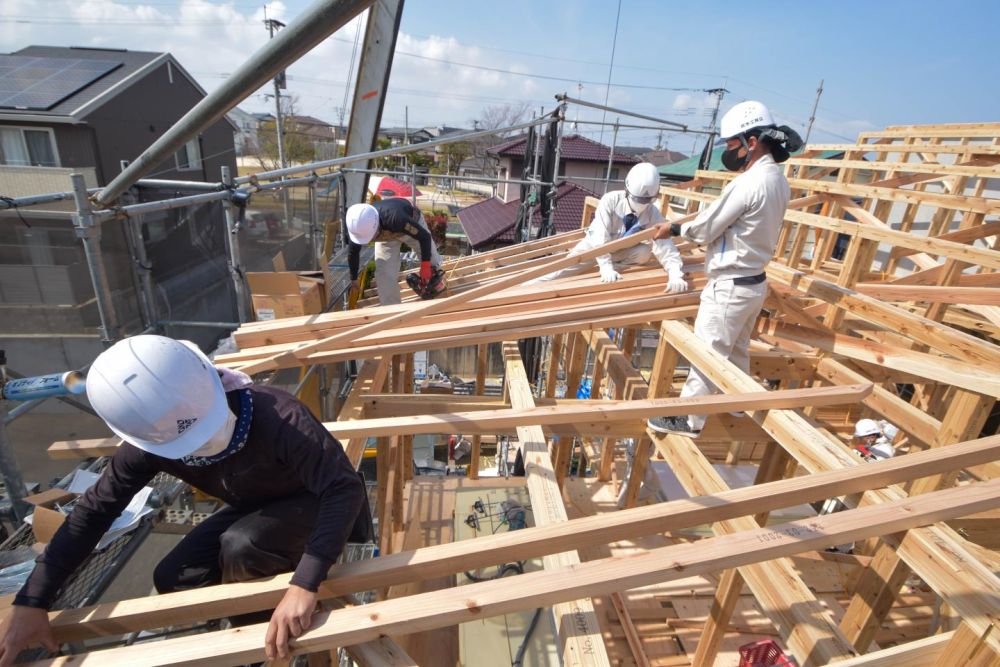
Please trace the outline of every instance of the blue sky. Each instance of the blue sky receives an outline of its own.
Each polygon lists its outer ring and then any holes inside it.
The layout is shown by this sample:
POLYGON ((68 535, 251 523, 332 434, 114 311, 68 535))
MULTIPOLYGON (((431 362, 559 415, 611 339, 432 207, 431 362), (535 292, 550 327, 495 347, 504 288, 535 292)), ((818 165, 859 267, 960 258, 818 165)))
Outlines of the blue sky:
MULTIPOLYGON (((623 0, 608 103, 697 127, 705 125, 711 100, 704 89, 727 87, 722 110, 746 98, 767 103, 781 120, 804 129, 820 78, 825 81, 812 141, 841 141, 855 138, 858 132, 896 124, 991 121, 998 120, 1000 53, 994 36, 1000 15, 999 2, 982 0, 949 3, 888 0, 820 2, 691 2, 623 0)), ((565 91, 596 102, 604 100, 615 25, 616 0, 504 1, 407 0, 383 123, 403 125, 407 106, 411 125, 470 125, 486 104, 523 103, 552 109, 554 93, 565 91)), ((0 9, 0 51, 9 52, 30 44, 111 46, 145 50, 170 50, 206 89, 213 88, 268 37, 261 22, 264 3, 249 0, 47 0, 5 0, 0 9)), ((289 69, 289 87, 300 111, 335 122, 342 106, 356 22, 349 25, 289 69)), ((268 14, 289 21, 309 3, 305 0, 268 3, 268 14)), ((620 143, 651 146, 659 138, 654 130, 622 130, 620 143)), ((669 147, 688 152, 695 146, 694 137, 669 133, 662 137, 669 147)), ((240 105, 249 110, 266 110, 271 103, 260 90, 240 105)), ((568 117, 600 121, 600 112, 570 110, 568 117)), ((597 138, 600 128, 581 125, 580 131, 597 138)))

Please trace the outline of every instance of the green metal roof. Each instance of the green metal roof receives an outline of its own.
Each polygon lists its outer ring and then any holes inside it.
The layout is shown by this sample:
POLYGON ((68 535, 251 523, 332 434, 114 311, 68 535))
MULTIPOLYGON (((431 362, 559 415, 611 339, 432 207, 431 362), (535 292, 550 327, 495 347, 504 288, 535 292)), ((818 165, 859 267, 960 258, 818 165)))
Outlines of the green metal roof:
MULTIPOLYGON (((658 167, 661 178, 690 180, 694 178, 697 170, 701 155, 698 155, 673 163, 658 167)), ((721 159, 726 146, 717 146, 712 152, 709 166, 709 170, 716 171, 726 171, 721 159)), ((819 158, 828 159, 841 156, 842 151, 823 151, 819 158)), ((798 151, 795 156, 803 151, 798 151)))

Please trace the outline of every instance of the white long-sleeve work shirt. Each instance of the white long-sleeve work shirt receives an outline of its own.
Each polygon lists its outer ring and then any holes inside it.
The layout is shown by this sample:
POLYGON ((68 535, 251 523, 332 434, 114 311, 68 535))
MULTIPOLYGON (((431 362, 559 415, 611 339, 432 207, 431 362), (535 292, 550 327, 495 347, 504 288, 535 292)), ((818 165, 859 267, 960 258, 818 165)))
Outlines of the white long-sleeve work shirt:
POLYGON ((710 278, 723 279, 754 276, 762 273, 773 256, 790 195, 790 188, 781 168, 770 155, 765 155, 723 188, 719 197, 694 220, 681 226, 681 236, 706 248, 706 273, 710 278))
MULTIPOLYGON (((593 248, 621 238, 626 233, 624 218, 633 212, 627 200, 627 193, 623 190, 609 192, 602 197, 596 210, 594 219, 589 226, 585 237, 577 247, 580 251, 593 248)), ((673 242, 668 239, 651 241, 653 254, 668 274, 681 274, 683 270, 683 261, 673 242)), ((661 223, 665 220, 656 204, 650 204, 638 217, 638 223, 644 230, 661 223)), ((609 264, 613 265, 612 256, 609 254, 596 257, 597 265, 602 266, 609 264)))

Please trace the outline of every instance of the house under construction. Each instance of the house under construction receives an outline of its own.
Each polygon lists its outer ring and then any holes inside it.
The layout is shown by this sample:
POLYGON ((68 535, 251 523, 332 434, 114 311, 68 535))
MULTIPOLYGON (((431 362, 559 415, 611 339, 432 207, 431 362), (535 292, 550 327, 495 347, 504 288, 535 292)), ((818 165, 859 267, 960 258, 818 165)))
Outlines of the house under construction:
MULTIPOLYGON (((801 665, 1000 665, 1000 447, 995 406, 1000 385, 1000 123, 893 127, 860 135, 854 144, 812 144, 783 165, 793 192, 774 259, 767 269, 769 296, 753 330, 750 373, 743 372, 697 337, 692 327, 705 277, 702 249, 679 242, 691 291, 664 294, 665 273, 656 265, 629 269, 618 283, 601 284, 594 272, 529 286, 531 279, 652 238, 650 229, 581 254, 568 255, 595 213, 591 199, 577 229, 446 262, 448 293, 440 298, 379 307, 370 297, 356 308, 242 324, 233 336, 237 349, 213 360, 266 382, 284 372, 301 380, 353 363, 357 369, 334 419, 324 422, 357 468, 370 462, 377 543, 353 547, 320 588, 323 609, 293 646, 300 665, 689 665, 782 664, 782 655, 801 665), (431 350, 459 350, 477 359, 472 393, 456 393, 456 382, 416 382, 415 354, 431 350), (861 418, 882 419, 898 427, 895 458, 869 464, 849 447, 855 424, 861 418), (699 438, 657 434, 645 426, 649 416, 709 414, 699 438), (713 396, 680 399, 678 391, 693 367, 719 389, 713 396), (415 449, 432 453, 448 450, 450 474, 415 462, 415 449), (837 498, 846 509, 827 515, 816 507, 837 498), (464 456, 447 443, 469 443, 464 456)), ((219 618, 274 608, 292 575, 50 612, 56 641, 73 646, 73 655, 40 658, 33 665, 237 665, 263 660, 266 624, 220 629, 219 618)), ((208 202, 240 190, 341 179, 345 201, 361 201, 364 179, 340 159, 232 180, 229 192, 194 194, 208 202)), ((699 170, 690 182, 660 187, 660 209, 670 221, 690 220, 713 201, 734 174, 699 170)), ((54 442, 53 457, 93 459, 113 454, 120 440, 54 442)), ((347 153, 370 155, 379 114, 366 120, 357 99, 347 153)), ((367 39, 359 79, 388 80, 388 64, 372 65, 394 45, 367 39)), ((94 209, 78 196, 79 218, 92 221, 144 163, 96 196, 94 209)), ((371 35, 394 34, 393 13, 378 3, 368 26, 371 35)), ((158 148, 168 153, 184 134, 179 130, 158 148)))

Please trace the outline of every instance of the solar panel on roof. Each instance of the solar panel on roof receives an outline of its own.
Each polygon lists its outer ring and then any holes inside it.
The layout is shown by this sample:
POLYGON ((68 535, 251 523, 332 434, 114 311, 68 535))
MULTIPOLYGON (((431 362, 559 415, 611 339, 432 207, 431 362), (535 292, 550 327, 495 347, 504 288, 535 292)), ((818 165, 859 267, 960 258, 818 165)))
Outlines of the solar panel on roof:
POLYGON ((31 110, 48 110, 105 75, 122 66, 121 62, 98 60, 0 55, 0 108, 9 108, 31 110))

